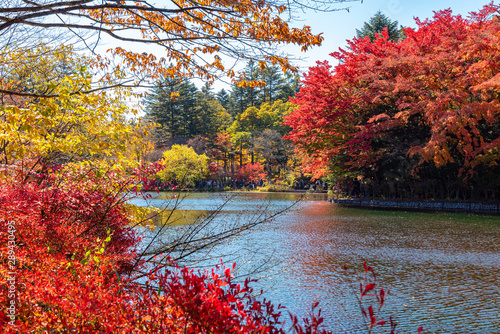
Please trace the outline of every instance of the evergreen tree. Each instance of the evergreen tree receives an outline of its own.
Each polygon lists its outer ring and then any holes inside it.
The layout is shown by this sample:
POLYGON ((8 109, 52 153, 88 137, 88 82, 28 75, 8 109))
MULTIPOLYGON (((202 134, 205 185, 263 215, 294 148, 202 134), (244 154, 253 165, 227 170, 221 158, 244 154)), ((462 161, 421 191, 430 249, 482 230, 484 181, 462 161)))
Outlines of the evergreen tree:
MULTIPOLYGON (((234 117, 244 112, 248 107, 259 105, 259 89, 256 87, 241 87, 236 84, 232 84, 227 111, 234 117)), ((259 80, 259 75, 260 69, 255 65, 253 61, 250 61, 247 65, 244 70, 244 80, 249 81, 259 80)))
POLYGON ((159 82, 145 101, 146 107, 145 109, 148 121, 160 124, 160 128, 156 130, 155 137, 156 142, 162 142, 175 137, 192 138, 196 136, 209 137, 213 137, 220 131, 222 131, 232 124, 232 119, 219 102, 212 91, 210 85, 206 84, 199 90, 193 83, 186 80, 183 81, 171 79, 165 79, 159 82))
POLYGON ((176 103, 179 108, 178 110, 179 122, 177 123, 178 129, 171 129, 171 132, 176 134, 172 136, 192 137, 201 133, 200 124, 198 124, 199 112, 198 108, 196 108, 199 92, 196 86, 192 83, 188 81, 184 81, 179 85, 177 93, 179 94, 176 103))
POLYGON ((283 100, 281 101, 286 102, 288 101, 290 97, 295 97, 295 94, 299 92, 300 86, 300 79, 299 75, 295 75, 290 73, 286 73, 284 76, 284 83, 281 87, 279 93, 279 94, 276 100, 283 100))
POLYGON ((199 91, 194 84, 188 81, 181 81, 177 79, 166 78, 159 82, 145 101, 146 106, 145 110, 148 120, 160 124, 161 128, 157 132, 157 140, 164 140, 173 137, 186 137, 195 135, 199 130, 199 125, 197 124, 196 105, 199 91))
POLYGON ((157 141, 161 141, 167 137, 171 137, 176 135, 177 126, 180 121, 176 97, 176 90, 181 80, 174 78, 165 78, 157 83, 145 100, 145 107, 146 117, 150 122, 154 122, 162 126, 155 133, 157 141))
MULTIPOLYGON (((249 106, 255 106, 259 104, 259 89, 256 87, 251 87, 249 86, 244 88, 245 100, 249 106)), ((253 61, 249 61, 247 65, 244 70, 246 81, 252 81, 259 80, 260 69, 257 67, 253 61)))
POLYGON ((228 108, 229 104, 229 96, 228 92, 224 89, 221 89, 216 95, 216 97, 221 105, 226 109, 228 108))
POLYGON ((225 110, 217 98, 216 98, 206 86, 196 95, 196 103, 194 113, 196 120, 196 128, 192 129, 191 137, 194 134, 212 137, 232 124, 232 118, 225 110))
MULTIPOLYGON (((254 80, 260 80, 267 84, 262 87, 243 87, 233 84, 225 107, 229 114, 235 117, 245 112, 248 108, 253 107, 259 108, 262 104, 267 102, 272 103, 278 100, 287 101, 297 93, 299 89, 299 76, 288 73, 283 74, 278 66, 268 67, 262 70, 250 62, 245 69, 245 78, 247 81, 254 80)), ((225 99, 227 93, 223 90, 217 94, 219 100, 224 106, 225 99)))
POLYGON ((246 91, 245 93, 246 88, 240 87, 239 88, 236 84, 232 84, 231 91, 229 95, 228 104, 227 110, 230 115, 234 117, 239 114, 243 113, 250 105, 246 99, 246 91))
POLYGON ((369 37, 371 41, 375 40, 376 34, 381 33, 383 29, 387 27, 388 31, 389 39, 395 41, 403 38, 403 31, 400 29, 398 29, 398 21, 392 21, 379 10, 368 22, 365 22, 362 29, 356 29, 356 37, 360 38, 369 37))
POLYGON ((274 66, 272 67, 268 67, 263 70, 259 73, 259 79, 266 83, 266 86, 262 88, 262 92, 261 96, 262 102, 273 102, 280 98, 280 96, 286 84, 285 79, 282 74, 278 66, 274 66))

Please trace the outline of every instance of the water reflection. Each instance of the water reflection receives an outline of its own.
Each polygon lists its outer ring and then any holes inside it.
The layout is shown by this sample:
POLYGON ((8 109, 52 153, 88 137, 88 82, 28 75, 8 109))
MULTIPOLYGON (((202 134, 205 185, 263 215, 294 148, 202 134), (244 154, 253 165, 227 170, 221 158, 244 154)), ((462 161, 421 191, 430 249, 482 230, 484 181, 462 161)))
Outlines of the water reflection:
MULTIPOLYGON (((359 269, 365 260, 376 269, 382 286, 391 288, 391 292, 384 314, 395 315, 400 332, 416 332, 417 326, 422 325, 434 333, 494 333, 500 331, 500 302, 499 298, 500 254, 497 249, 500 238, 500 218, 472 216, 461 214, 438 214, 374 211, 340 208, 326 201, 326 195, 313 195, 303 200, 299 210, 295 209, 253 232, 233 239, 213 249, 213 260, 225 254, 232 254, 226 262, 237 260, 240 274, 262 268, 259 287, 265 289, 265 296, 288 307, 293 313, 306 314, 314 301, 320 301, 329 328, 337 332, 355 333, 362 332, 359 307, 357 303, 355 279, 346 276, 340 269, 344 263, 359 269)), ((266 204, 266 210, 274 210, 287 206, 297 199, 297 194, 270 194, 248 193, 228 202, 222 213, 224 219, 247 219, 266 204)), ((213 206, 214 194, 194 194, 187 199, 183 210, 210 210, 213 206)), ((164 200, 157 197, 158 204, 164 200)), ((206 261, 200 265, 210 265, 206 261)))

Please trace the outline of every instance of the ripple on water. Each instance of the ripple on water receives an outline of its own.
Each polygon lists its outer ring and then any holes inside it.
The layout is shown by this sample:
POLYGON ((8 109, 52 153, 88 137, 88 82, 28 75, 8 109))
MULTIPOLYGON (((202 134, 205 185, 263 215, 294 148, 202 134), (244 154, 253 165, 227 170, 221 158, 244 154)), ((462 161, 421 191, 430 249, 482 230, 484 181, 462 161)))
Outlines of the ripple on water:
MULTIPOLYGON (((500 218, 449 214, 390 212, 339 208, 325 201, 325 195, 304 200, 299 210, 294 210, 279 218, 272 224, 216 248, 214 252, 239 254, 237 268, 240 273, 264 264, 268 265, 264 272, 256 275, 262 277, 257 286, 265 290, 264 296, 278 303, 284 304, 294 313, 307 314, 313 302, 320 301, 327 326, 336 332, 363 333, 360 311, 356 297, 358 286, 356 277, 346 276, 340 268, 345 263, 360 270, 365 260, 377 271, 380 286, 390 288, 390 295, 383 312, 384 316, 394 315, 401 333, 414 332, 419 324, 435 333, 500 333, 500 253, 498 249, 500 238, 500 218)), ((297 197, 253 193, 234 199, 225 209, 226 216, 241 212, 249 215, 263 208, 267 210, 278 209, 290 204, 297 197)), ((197 194, 188 204, 190 209, 205 210, 212 201, 211 194, 197 194)))

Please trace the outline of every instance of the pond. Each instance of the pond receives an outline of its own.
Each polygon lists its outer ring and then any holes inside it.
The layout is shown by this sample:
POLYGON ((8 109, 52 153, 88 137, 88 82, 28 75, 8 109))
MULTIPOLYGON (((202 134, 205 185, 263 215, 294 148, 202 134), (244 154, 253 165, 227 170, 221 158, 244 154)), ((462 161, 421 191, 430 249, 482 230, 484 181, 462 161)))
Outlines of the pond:
MULTIPOLYGON (((223 259, 226 264, 237 263, 236 274, 244 276, 248 274, 259 279, 255 286, 257 290, 263 289, 264 297, 286 306, 286 310, 298 315, 306 315, 314 302, 319 301, 327 329, 342 333, 365 333, 357 297, 359 293, 359 278, 354 272, 361 273, 365 261, 377 272, 377 286, 391 289, 380 315, 387 320, 392 315, 401 333, 416 332, 418 325, 432 333, 498 333, 500 328, 500 253, 498 245, 500 238, 500 217, 439 213, 425 213, 365 210, 339 207, 327 201, 327 194, 310 194, 285 213, 247 233, 230 239, 202 254, 195 254, 189 259, 192 266, 209 267, 223 259), (349 268, 347 273, 342 269, 344 264, 349 268)), ((288 207, 300 198, 300 194, 255 193, 241 193, 232 199, 220 210, 213 224, 226 224, 230 221, 259 220, 263 215, 288 207)), ((179 204, 178 212, 187 213, 184 223, 180 219, 167 233, 174 233, 193 221, 193 216, 213 213, 226 195, 203 193, 192 193, 179 204)), ((148 205, 159 206, 172 202, 171 195, 154 195, 148 205)), ((146 205, 145 201, 136 199, 131 202, 140 205, 146 205)))

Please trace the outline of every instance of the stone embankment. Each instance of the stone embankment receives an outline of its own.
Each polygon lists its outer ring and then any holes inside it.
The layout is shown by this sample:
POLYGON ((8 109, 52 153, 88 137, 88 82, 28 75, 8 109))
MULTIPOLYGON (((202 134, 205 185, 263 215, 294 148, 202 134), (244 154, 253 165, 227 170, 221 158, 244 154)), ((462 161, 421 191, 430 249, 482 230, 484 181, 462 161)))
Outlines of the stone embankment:
POLYGON ((492 214, 500 215, 500 203, 486 203, 464 202, 436 201, 428 201, 424 202, 412 201, 373 200, 359 199, 331 199, 328 201, 345 206, 364 207, 369 208, 392 209, 408 210, 429 211, 461 212, 471 213, 492 214))

